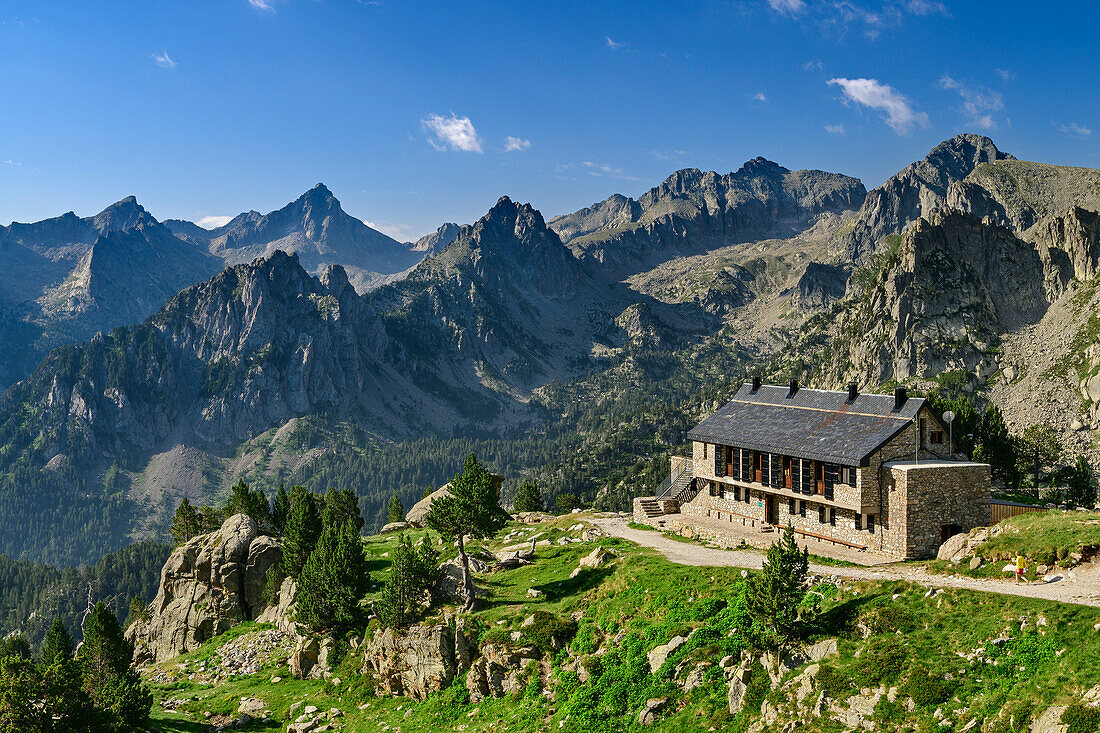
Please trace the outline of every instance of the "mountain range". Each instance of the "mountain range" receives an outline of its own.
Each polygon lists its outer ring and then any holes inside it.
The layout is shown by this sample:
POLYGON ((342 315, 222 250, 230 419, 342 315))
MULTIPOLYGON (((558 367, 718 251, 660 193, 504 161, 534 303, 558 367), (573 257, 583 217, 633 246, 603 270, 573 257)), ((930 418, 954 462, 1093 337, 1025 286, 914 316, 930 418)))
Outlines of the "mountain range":
POLYGON ((3 316, 2 334, 10 346, 0 357, 0 389, 23 378, 52 347, 83 341, 97 332, 142 321, 184 288, 209 278, 228 266, 250 262, 279 250, 297 253, 307 271, 318 274, 331 264, 341 263, 355 287, 363 292, 412 267, 437 246, 439 242, 399 243, 344 212, 338 200, 320 183, 287 206, 265 215, 252 211, 240 214, 224 225, 210 231, 185 220, 158 221, 131 196, 90 217, 78 217, 73 213, 31 224, 14 223, 0 229, 0 250, 8 266, 0 277, 0 312, 3 316))
POLYGON ((448 224, 414 244, 399 244, 347 215, 323 185, 266 217, 251 211, 212 231, 181 221, 157 222, 130 198, 87 220, 71 216, 0 231, 0 244, 12 265, 0 291, 9 304, 71 303, 81 317, 5 320, 6 328, 73 344, 55 349, 0 398, 0 510, 20 518, 20 532, 0 531, 0 551, 76 563, 139 535, 160 534, 178 499, 215 500, 235 478, 356 487, 374 517, 391 490, 412 497, 448 477, 450 440, 481 447, 508 477, 537 476, 551 491, 576 491, 612 507, 662 468, 661 458, 683 441, 683 425, 711 410, 748 370, 829 387, 854 379, 869 389, 892 382, 960 391, 1000 405, 1014 430, 1042 421, 1062 432, 1070 449, 1097 458, 1094 437, 1100 426, 1100 291, 1100 171, 1018 161, 985 137, 960 134, 869 192, 856 178, 820 171, 793 171, 758 157, 729 175, 682 169, 637 199, 617 195, 549 222, 532 206, 503 197, 472 226, 448 224), (73 548, 57 545, 54 531, 87 515, 105 518, 73 548), (396 482, 378 494, 368 464, 396 482), (82 343, 76 325, 102 332, 82 343))

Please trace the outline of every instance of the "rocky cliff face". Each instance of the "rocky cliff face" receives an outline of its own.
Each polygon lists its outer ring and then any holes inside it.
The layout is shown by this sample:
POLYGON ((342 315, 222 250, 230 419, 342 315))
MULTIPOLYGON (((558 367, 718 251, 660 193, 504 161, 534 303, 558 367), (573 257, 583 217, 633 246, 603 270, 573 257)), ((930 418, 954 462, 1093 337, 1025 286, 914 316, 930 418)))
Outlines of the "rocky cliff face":
POLYGON ((928 219, 920 219, 898 244, 896 251, 880 252, 879 259, 853 277, 847 298, 836 307, 837 320, 831 323, 833 357, 824 363, 833 370, 828 381, 839 384, 852 377, 862 384, 877 384, 891 379, 932 378, 943 372, 961 370, 986 377, 997 368, 988 354, 1001 332, 1038 321, 1048 303, 1042 285, 1043 262, 1035 248, 1004 227, 988 224, 966 213, 937 211, 928 219))
POLYGON ((242 621, 259 618, 265 609, 264 588, 268 569, 281 561, 282 551, 278 541, 259 534, 256 523, 246 515, 238 514, 227 519, 218 531, 192 538, 173 552, 162 571, 159 590, 145 617, 137 620, 126 629, 126 639, 134 645, 134 661, 140 665, 160 662, 193 650, 216 635, 223 633, 242 621))
POLYGON ((913 163, 867 194, 866 198, 859 210, 855 224, 842 243, 848 260, 863 264, 880 246, 885 235, 898 233, 921 216, 926 216, 945 201, 950 185, 963 180, 982 164, 1012 158, 999 150, 989 137, 967 134, 962 134, 937 145, 924 159, 913 163))
POLYGON ((380 319, 351 287, 340 268, 333 268, 320 280, 310 277, 291 256, 279 253, 267 260, 226 270, 211 280, 180 293, 147 323, 99 336, 84 345, 53 352, 28 379, 9 391, 0 407, 0 423, 7 425, 11 457, 33 466, 56 458, 65 465, 86 466, 126 453, 146 454, 170 438, 200 445, 231 445, 293 416, 318 411, 349 415, 400 400, 402 379, 378 362, 385 334, 380 319), (14 444, 42 429, 51 438, 15 448, 14 444), (41 407, 30 421, 17 406, 32 401, 41 407))
POLYGON ((746 162, 738 171, 724 175, 692 169, 678 171, 636 201, 618 195, 575 214, 556 218, 550 223, 582 261, 594 263, 611 277, 619 278, 645 270, 674 257, 697 253, 728 245, 772 237, 787 237, 807 228, 815 214, 853 210, 862 204, 867 191, 857 179, 820 171, 791 171, 761 157, 746 162))

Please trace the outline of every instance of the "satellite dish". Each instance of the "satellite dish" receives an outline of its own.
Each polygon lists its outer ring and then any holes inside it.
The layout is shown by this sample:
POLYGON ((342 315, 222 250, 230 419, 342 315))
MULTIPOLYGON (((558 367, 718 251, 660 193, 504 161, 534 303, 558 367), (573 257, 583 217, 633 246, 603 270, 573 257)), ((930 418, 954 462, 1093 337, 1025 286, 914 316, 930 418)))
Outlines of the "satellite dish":
POLYGON ((955 413, 951 411, 946 411, 942 417, 945 422, 949 424, 955 419, 955 413))

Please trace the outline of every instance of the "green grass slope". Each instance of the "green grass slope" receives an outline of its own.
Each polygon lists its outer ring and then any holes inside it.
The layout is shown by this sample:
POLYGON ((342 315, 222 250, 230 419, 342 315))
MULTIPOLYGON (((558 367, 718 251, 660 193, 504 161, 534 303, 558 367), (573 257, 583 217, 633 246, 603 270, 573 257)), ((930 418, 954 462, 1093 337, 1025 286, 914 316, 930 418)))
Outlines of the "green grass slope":
MULTIPOLYGON (((265 631, 255 624, 241 625, 193 653, 159 666, 152 674, 158 703, 172 699, 173 712, 156 705, 152 728, 157 731, 198 731, 230 721, 243 697, 261 697, 276 723, 251 722, 246 730, 285 730, 294 702, 343 712, 332 729, 354 731, 586 731, 642 731, 637 716, 649 698, 668 697, 669 704, 647 731, 777 730, 796 720, 799 730, 842 731, 846 726, 834 719, 875 701, 868 717, 880 730, 962 730, 1001 731, 1023 730, 1052 704, 1071 704, 1100 680, 1100 609, 967 591, 929 589, 902 582, 871 583, 818 579, 812 591, 822 610, 810 639, 838 638, 839 654, 821 663, 806 704, 798 703, 789 679, 805 670, 795 670, 774 685, 756 662, 744 712, 732 716, 728 710, 726 674, 718 662, 728 657, 736 661, 748 646, 743 570, 676 566, 654 552, 621 540, 602 538, 597 542, 618 555, 611 564, 569 576, 596 543, 557 544, 560 537, 575 536, 576 514, 547 525, 510 527, 510 544, 542 531, 553 544, 538 548, 534 564, 477 578, 488 597, 470 620, 484 641, 506 644, 516 630, 545 649, 550 672, 542 690, 534 668, 525 689, 502 699, 471 702, 462 680, 422 702, 378 696, 370 678, 359 673, 363 660, 346 644, 334 676, 341 682, 292 680, 284 652, 272 651, 254 674, 209 680, 220 650, 265 631), (695 632, 652 674, 645 656, 653 647, 695 632), (572 636, 565 648, 554 649, 541 631, 552 626, 554 633, 572 636), (811 709, 824 690, 829 716, 819 718, 811 709), (700 675, 690 692, 682 690, 686 673, 699 667, 700 675), (533 628, 521 624, 534 613, 540 620, 533 628), (544 593, 534 600, 526 595, 531 587, 544 593)), ((385 572, 394 537, 370 537, 366 542, 376 577, 385 572)), ((1073 708, 1084 723, 1075 724, 1074 733, 1092 730, 1089 709, 1073 708)))

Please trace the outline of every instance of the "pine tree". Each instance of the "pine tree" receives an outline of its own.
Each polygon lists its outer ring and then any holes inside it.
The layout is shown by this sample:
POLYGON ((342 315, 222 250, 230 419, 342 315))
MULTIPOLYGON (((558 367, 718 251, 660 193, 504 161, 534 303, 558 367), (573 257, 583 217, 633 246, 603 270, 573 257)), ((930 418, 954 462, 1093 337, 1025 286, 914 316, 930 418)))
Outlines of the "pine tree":
POLYGON ((44 643, 40 668, 42 677, 45 706, 55 721, 55 730, 93 730, 103 723, 103 715, 94 706, 90 697, 84 689, 80 663, 73 658, 74 648, 72 639, 58 615, 51 626, 44 643))
POLYGON ((199 533, 205 534, 219 529, 225 518, 220 510, 214 507, 207 505, 203 505, 198 509, 199 521, 199 533))
POLYGON ((201 532, 201 522, 199 513, 194 508, 185 496, 176 511, 170 529, 170 533, 176 545, 180 546, 201 532))
POLYGON ((476 605, 476 590, 469 568, 469 559, 465 549, 465 537, 486 538, 495 535, 508 522, 508 516, 500 505, 497 487, 492 476, 478 461, 472 452, 465 461, 462 472, 451 481, 450 495, 438 498, 432 503, 427 519, 427 525, 449 540, 456 539, 462 568, 465 610, 472 611, 476 605))
POLYGON ((290 498, 284 485, 281 482, 273 502, 271 511, 272 523, 274 531, 280 535, 285 531, 286 522, 290 511, 290 498))
POLYGON ((337 631, 349 628, 356 623, 361 615, 359 601, 365 593, 368 575, 365 569, 366 559, 358 529, 353 519, 348 518, 342 525, 327 525, 322 532, 316 546, 301 571, 297 596, 297 621, 316 631, 337 631))
POLYGON ((44 693, 44 686, 42 676, 32 661, 19 656, 0 656, 0 731, 17 731, 21 733, 46 733, 53 730, 51 711, 41 704, 44 693))
POLYGON ((399 497, 394 493, 390 498, 387 507, 387 523, 403 522, 405 515, 405 509, 399 497))
POLYGON ((240 513, 245 514, 254 520, 263 532, 271 527, 271 518, 269 504, 261 487, 253 491, 243 479, 239 479, 231 488, 230 494, 223 512, 224 516, 228 517, 240 513))
POLYGON ((1059 461, 1063 450, 1059 437, 1048 425, 1034 424, 1025 429, 1018 442, 1019 447, 1018 462, 1020 469, 1030 469, 1032 476, 1032 484, 1035 495, 1039 497, 1041 476, 1046 468, 1053 469, 1054 465, 1059 461))
POLYGON ((415 548, 407 536, 401 535, 391 555, 391 565, 374 608, 385 626, 402 627, 414 620, 424 606, 431 601, 430 592, 440 574, 437 555, 426 535, 415 548))
POLYGON ((82 688, 97 708, 107 714, 117 727, 128 729, 141 727, 147 721, 153 698, 130 665, 133 648, 123 637, 123 632, 114 615, 101 601, 94 607, 85 624, 84 637, 78 656, 82 671, 83 683, 82 688))
POLYGON ((1097 488, 1091 468, 1085 456, 1079 455, 1072 469, 1067 482, 1067 499, 1078 506, 1092 509, 1095 505, 1097 498, 1097 488))
POLYGON ((349 489, 339 490, 331 487, 324 497, 324 508, 322 518, 322 525, 338 527, 350 520, 354 523, 357 532, 364 526, 364 520, 360 513, 358 497, 349 489))
POLYGON ((1007 488, 1014 489, 1019 488, 1020 476, 1017 467, 1017 451, 1001 412, 995 405, 989 405, 982 416, 979 428, 978 443, 974 455, 976 459, 986 461, 991 465, 994 476, 1000 479, 1007 488))
POLYGON ((291 507, 284 532, 282 561, 284 572, 291 577, 297 578, 302 570, 321 533, 321 521, 313 495, 302 486, 294 486, 291 491, 291 507))
POLYGON ((72 638, 66 629, 59 613, 55 618, 48 632, 43 646, 41 663, 44 667, 48 667, 61 661, 71 659, 74 652, 74 646, 72 638))
POLYGON ((756 640, 761 646, 782 648, 797 638, 806 619, 801 605, 807 594, 808 553, 806 549, 799 550, 792 529, 790 525, 769 549, 761 571, 749 577, 746 592, 746 608, 765 628, 764 638, 756 640))
POLYGON ((542 495, 536 484, 529 480, 525 480, 520 486, 517 492, 514 502, 514 507, 516 512, 539 512, 544 511, 544 503, 542 495))

